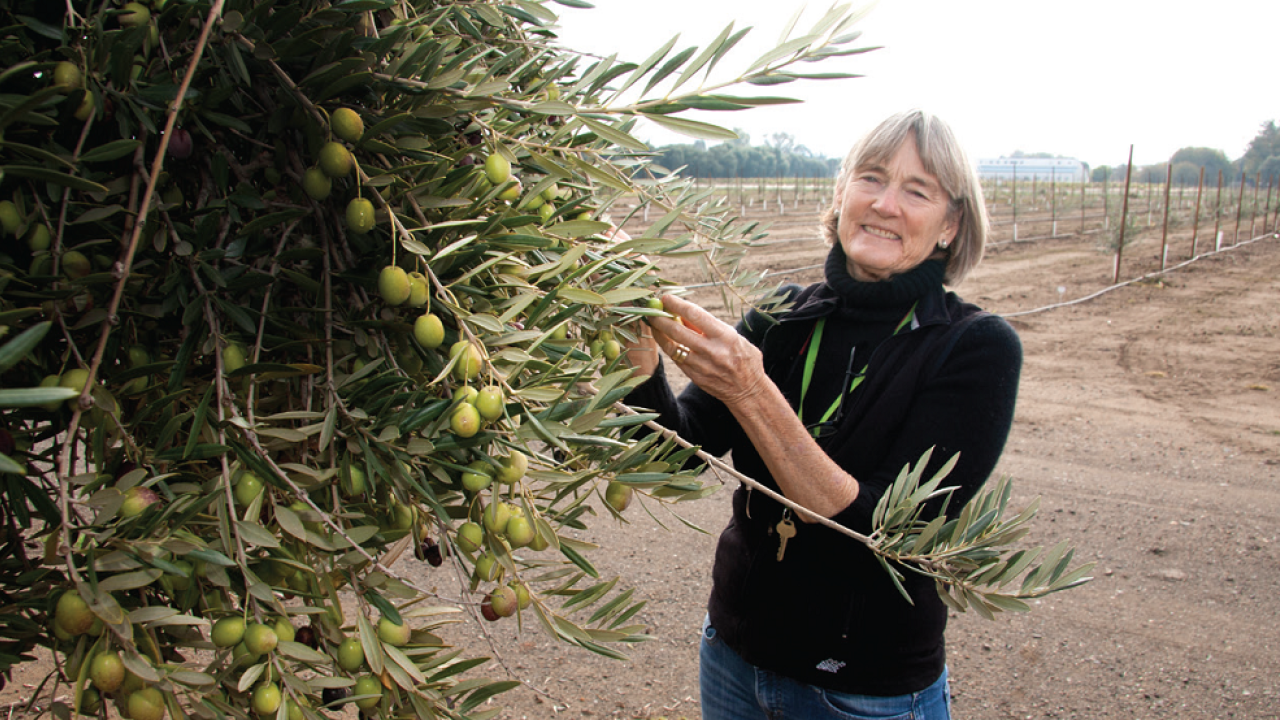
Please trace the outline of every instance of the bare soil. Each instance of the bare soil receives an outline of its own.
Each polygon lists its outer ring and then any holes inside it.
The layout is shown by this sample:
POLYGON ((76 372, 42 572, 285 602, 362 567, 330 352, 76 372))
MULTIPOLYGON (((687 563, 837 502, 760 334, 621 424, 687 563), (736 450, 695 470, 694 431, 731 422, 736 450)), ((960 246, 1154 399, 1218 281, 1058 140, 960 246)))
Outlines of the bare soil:
MULTIPOLYGON (((1269 237, 1200 259, 1163 276, 1127 285, 1084 302, 1020 314, 1090 295, 1111 285, 1114 256, 1098 249, 1096 234, 1011 243, 1009 227, 980 268, 958 289, 963 297, 1010 317, 1025 344, 1026 360, 1014 428, 997 472, 1014 478, 1015 507, 1042 498, 1031 541, 1045 545, 1070 538, 1083 560, 1097 560, 1096 578, 1087 586, 1038 601, 1031 612, 988 621, 970 613, 952 618, 948 638, 956 717, 969 720, 1049 718, 1280 718, 1280 377, 1280 240, 1269 237)), ((728 519, 730 486, 708 499, 676 508, 705 534, 687 528, 660 508, 651 516, 633 506, 623 527, 605 520, 581 537, 603 544, 591 557, 604 576, 618 575, 648 605, 637 615, 654 639, 626 649, 631 660, 618 662, 549 640, 534 622, 485 623, 469 616, 449 637, 473 653, 495 653, 504 659, 487 667, 491 677, 515 677, 526 685, 493 701, 502 718, 698 718, 697 647, 716 535, 728 519)), ((820 264, 826 252, 814 233, 815 216, 790 214, 745 263, 777 273, 820 264)), ((1158 226, 1125 251, 1122 278, 1137 278, 1160 268, 1160 234, 1158 226)), ((452 575, 406 559, 397 567, 425 585, 456 594, 452 575)), ((692 261, 664 268, 667 274, 691 285, 707 280, 692 261)), ((24 699, 38 673, 26 673, 0 695, 4 703, 24 699)), ((694 299, 731 321, 716 288, 694 290, 694 299)), ((1191 255, 1188 229, 1170 241, 1169 266, 1191 255)), ((777 277, 803 284, 821 279, 819 268, 777 277)), ((1201 252, 1214 246, 1202 225, 1201 252)), ((1023 238, 1049 230, 1023 227, 1023 238)))

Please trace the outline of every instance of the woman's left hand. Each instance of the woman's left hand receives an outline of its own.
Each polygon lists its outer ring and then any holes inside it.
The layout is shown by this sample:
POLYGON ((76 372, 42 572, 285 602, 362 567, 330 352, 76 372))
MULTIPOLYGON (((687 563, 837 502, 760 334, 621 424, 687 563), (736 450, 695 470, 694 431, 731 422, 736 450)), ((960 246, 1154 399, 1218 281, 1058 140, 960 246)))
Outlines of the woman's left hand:
POLYGON ((700 388, 730 406, 749 400, 759 394, 767 380, 759 350, 731 326, 721 321, 694 303, 675 296, 663 296, 664 310, 681 320, 663 317, 648 318, 658 345, 681 369, 700 388))

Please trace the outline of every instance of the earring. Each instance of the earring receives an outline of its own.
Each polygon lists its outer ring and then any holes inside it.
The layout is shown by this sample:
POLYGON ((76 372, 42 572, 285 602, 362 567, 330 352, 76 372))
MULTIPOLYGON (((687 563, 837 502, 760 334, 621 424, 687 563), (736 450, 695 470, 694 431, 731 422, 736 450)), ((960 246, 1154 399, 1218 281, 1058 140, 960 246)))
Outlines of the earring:
POLYGON ((939 249, 946 250, 949 246, 950 242, 944 239, 939 241, 937 245, 939 249))

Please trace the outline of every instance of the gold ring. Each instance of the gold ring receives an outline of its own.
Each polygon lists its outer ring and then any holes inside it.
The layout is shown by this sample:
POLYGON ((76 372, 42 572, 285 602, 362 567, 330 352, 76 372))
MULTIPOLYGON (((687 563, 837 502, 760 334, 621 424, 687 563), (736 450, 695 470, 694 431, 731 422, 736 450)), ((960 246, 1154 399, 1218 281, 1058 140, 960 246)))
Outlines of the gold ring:
POLYGON ((678 345, 674 350, 672 354, 672 359, 678 364, 682 364, 689 356, 691 349, 683 345, 678 345))

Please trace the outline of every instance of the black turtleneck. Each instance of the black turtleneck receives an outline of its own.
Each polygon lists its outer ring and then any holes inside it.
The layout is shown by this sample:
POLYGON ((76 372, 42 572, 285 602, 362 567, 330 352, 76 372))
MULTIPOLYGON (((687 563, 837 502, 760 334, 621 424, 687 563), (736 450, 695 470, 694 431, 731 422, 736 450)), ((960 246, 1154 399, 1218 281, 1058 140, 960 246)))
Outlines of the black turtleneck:
MULTIPOLYGON (((837 243, 832 248, 825 262, 825 282, 838 298, 838 306, 827 318, 809 389, 804 397, 805 423, 810 424, 820 418, 840 393, 848 391, 851 375, 864 367, 878 345, 893 334, 895 329, 910 313, 914 304, 927 293, 941 289, 945 265, 942 260, 928 260, 914 268, 883 281, 860 281, 848 273, 846 255, 837 243)), ((797 406, 801 395, 801 381, 808 348, 813 336, 810 332, 810 339, 800 349, 795 369, 781 385, 784 394, 797 406)))
POLYGON ((904 273, 894 275, 886 280, 870 282, 857 280, 848 273, 847 258, 840 244, 834 244, 825 260, 824 271, 826 283, 846 304, 867 309, 894 308, 912 303, 927 293, 942 287, 945 270, 945 262, 941 260, 927 260, 904 273))

